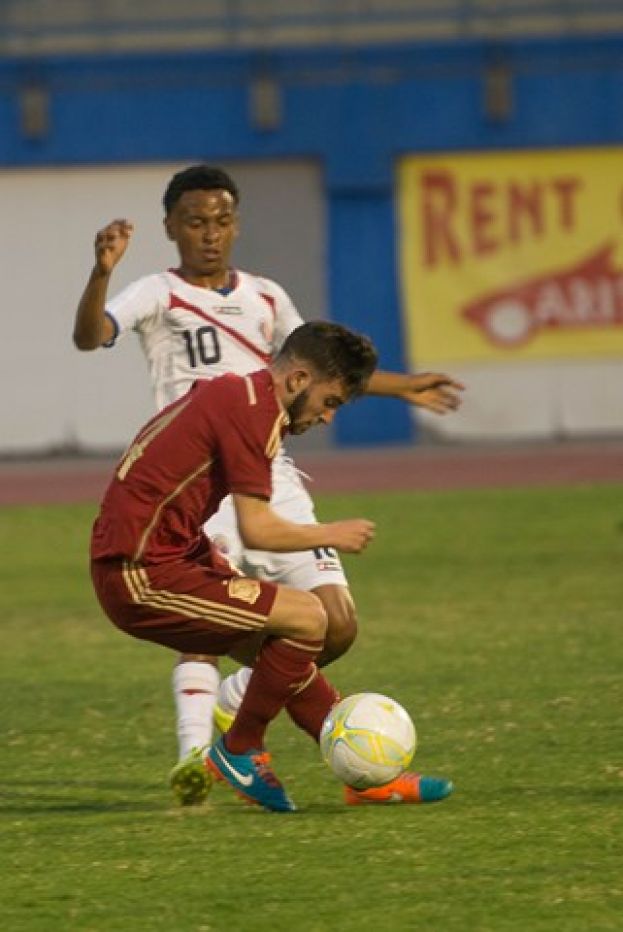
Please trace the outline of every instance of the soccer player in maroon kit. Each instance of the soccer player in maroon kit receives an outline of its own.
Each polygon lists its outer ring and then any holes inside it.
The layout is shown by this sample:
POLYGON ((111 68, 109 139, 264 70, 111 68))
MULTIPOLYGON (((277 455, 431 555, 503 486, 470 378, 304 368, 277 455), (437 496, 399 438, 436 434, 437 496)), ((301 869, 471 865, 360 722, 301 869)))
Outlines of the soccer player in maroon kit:
MULTIPOLYGON (((239 575, 216 550, 200 529, 226 495, 232 493, 241 536, 247 547, 287 552, 329 546, 348 553, 362 552, 374 535, 374 524, 362 518, 302 526, 280 518, 271 508, 271 462, 286 430, 297 435, 317 424, 330 422, 340 405, 362 393, 376 365, 376 353, 370 341, 336 324, 312 322, 293 330, 270 367, 242 377, 230 375, 195 383, 188 393, 159 413, 143 428, 125 453, 106 492, 93 532, 91 550, 93 584, 103 609, 118 627, 135 637, 159 643, 176 651, 235 656, 258 652, 245 696, 231 729, 211 748, 206 764, 246 798, 270 810, 290 811, 295 808, 271 769, 264 742, 266 728, 284 706, 296 724, 317 740, 323 720, 339 695, 313 663, 323 646, 328 617, 315 594, 239 575)), ((431 782, 426 792, 439 799, 451 792, 450 781, 421 778, 431 782)))

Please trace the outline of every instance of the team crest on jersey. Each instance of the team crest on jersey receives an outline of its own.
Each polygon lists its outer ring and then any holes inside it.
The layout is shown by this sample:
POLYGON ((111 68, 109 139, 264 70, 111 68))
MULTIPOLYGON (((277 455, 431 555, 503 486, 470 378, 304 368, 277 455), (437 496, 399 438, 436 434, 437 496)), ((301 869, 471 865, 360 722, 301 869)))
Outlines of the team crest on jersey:
POLYGON ((252 605, 256 602, 261 593, 261 584, 256 580, 245 577, 241 578, 236 577, 228 580, 228 597, 240 600, 252 605))

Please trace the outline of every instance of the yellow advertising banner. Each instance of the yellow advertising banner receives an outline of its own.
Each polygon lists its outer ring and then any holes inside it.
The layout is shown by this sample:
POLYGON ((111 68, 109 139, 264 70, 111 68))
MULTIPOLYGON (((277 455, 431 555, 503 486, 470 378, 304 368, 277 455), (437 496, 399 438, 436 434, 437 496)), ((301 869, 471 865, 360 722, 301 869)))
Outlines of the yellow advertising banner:
POLYGON ((611 356, 623 354, 623 148, 606 148, 413 156, 402 158, 398 171, 401 266, 404 311, 411 363, 418 366, 443 362, 611 356))

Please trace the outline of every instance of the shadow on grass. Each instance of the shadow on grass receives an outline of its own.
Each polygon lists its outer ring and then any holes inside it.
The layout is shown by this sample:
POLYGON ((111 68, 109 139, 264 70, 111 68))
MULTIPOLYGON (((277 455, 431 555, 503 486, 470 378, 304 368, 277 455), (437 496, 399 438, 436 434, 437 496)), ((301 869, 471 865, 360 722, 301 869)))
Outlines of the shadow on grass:
POLYGON ((166 800, 166 784, 148 784, 123 780, 92 780, 56 778, 0 780, 0 814, 13 815, 40 813, 90 813, 120 811, 156 811, 164 809, 166 800), (145 796, 152 797, 158 793, 159 799, 140 799, 145 796), (112 799, 100 798, 106 794, 116 797, 112 799), (68 796, 80 796, 84 798, 67 799, 68 796))
POLYGON ((113 780, 109 779, 103 780, 91 780, 78 778, 68 779, 59 777, 51 778, 24 779, 18 778, 11 780, 0 780, 0 789, 5 788, 11 790, 27 789, 31 787, 50 787, 54 788, 75 787, 87 790, 120 790, 124 789, 139 792, 158 791, 163 783, 149 783, 125 780, 113 780))
MULTIPOLYGON (((196 815, 202 812, 220 813, 229 818, 274 818, 285 814, 271 813, 256 805, 239 800, 227 786, 215 788, 205 805, 182 807, 172 802, 166 783, 149 784, 118 780, 88 780, 50 778, 27 780, 0 780, 0 814, 12 816, 39 813, 77 814, 123 812, 163 812, 182 817, 196 815), (68 790, 77 790, 88 799, 68 799, 68 790), (114 798, 92 799, 94 795, 109 795, 114 798), (152 798, 140 799, 146 795, 152 798)), ((387 811, 388 806, 347 806, 339 797, 329 803, 326 799, 301 803, 295 813, 287 814, 297 819, 355 816, 363 811, 387 811)), ((521 788, 510 788, 497 795, 529 795, 537 798, 543 794, 538 790, 521 788)), ((560 787, 559 794, 568 797, 568 792, 560 787)), ((546 794, 551 798, 553 789, 549 787, 546 794)))
POLYGON ((109 802, 104 801, 98 802, 64 802, 52 800, 48 803, 38 799, 34 799, 30 802, 0 804, 0 813, 10 815, 27 815, 35 813, 40 813, 66 815, 71 813, 78 814, 96 813, 107 814, 114 812, 153 812, 162 811, 164 806, 156 803, 123 801, 109 802))

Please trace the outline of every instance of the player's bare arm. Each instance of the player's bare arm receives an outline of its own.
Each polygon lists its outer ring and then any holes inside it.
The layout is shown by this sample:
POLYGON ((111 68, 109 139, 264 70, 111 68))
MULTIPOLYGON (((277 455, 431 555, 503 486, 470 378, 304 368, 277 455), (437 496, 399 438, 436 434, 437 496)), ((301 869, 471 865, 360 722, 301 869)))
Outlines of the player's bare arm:
POLYGON ((395 397, 438 414, 444 414, 458 409, 461 403, 461 393, 465 387, 462 383, 442 373, 432 373, 412 374, 388 372, 377 370, 372 374, 367 387, 367 394, 395 397))
POLYGON ((374 523, 366 519, 349 519, 323 524, 308 525, 296 524, 283 519, 274 512, 267 501, 256 497, 234 493, 233 498, 241 537, 245 546, 251 549, 290 552, 332 547, 342 552, 357 554, 364 550, 373 538, 375 531, 374 523))
POLYGON ((105 309, 109 282, 113 270, 125 253, 133 231, 133 226, 127 219, 116 219, 97 232, 94 245, 95 255, 95 263, 77 309, 74 326, 73 341, 79 350, 94 350, 112 338, 114 334, 112 323, 105 314, 105 309))

